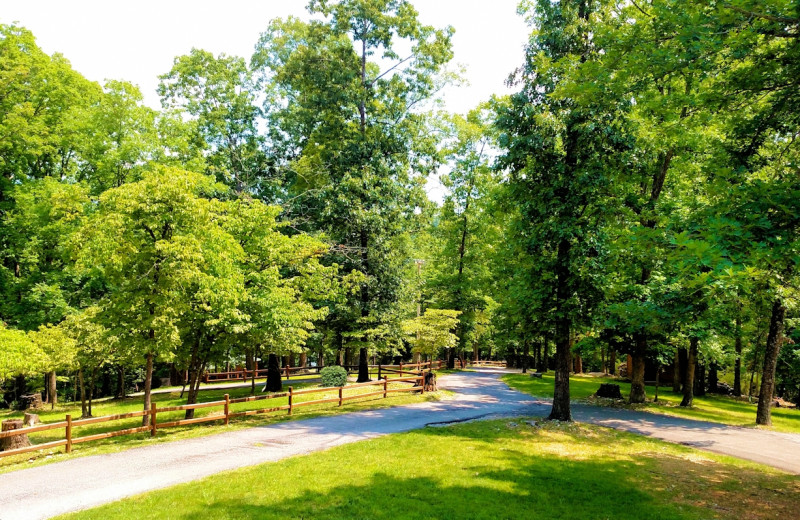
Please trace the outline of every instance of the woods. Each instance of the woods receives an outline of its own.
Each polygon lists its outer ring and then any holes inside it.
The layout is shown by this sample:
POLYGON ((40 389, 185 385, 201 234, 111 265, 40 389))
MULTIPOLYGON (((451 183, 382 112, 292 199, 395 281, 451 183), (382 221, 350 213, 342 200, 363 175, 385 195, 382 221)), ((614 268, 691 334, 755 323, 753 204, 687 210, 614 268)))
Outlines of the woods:
POLYGON ((726 2, 579 0, 521 2, 519 13, 532 28, 522 63, 507 77, 514 94, 474 100, 473 111, 449 114, 441 105, 441 88, 461 82, 453 57, 456 28, 428 26, 406 0, 313 0, 306 16, 270 20, 249 56, 231 56, 194 48, 159 77, 160 110, 147 106, 138 87, 121 79, 95 83, 78 74, 63 55, 42 52, 31 32, 18 25, 0 25, 0 380, 4 406, 16 406, 24 394, 42 392, 49 404, 80 399, 84 417, 91 417, 93 399, 144 390, 144 410, 162 377, 186 388, 187 404, 196 403, 202 374, 212 368, 268 366, 280 382, 280 364, 359 365, 358 382, 370 380, 368 365, 446 356, 449 369, 460 359, 503 359, 519 369, 556 372, 552 419, 570 421, 570 373, 623 371, 631 381, 630 404, 648 401, 646 385, 658 380, 683 395, 682 407, 706 392, 758 399, 757 424, 768 425, 774 397, 800 404, 800 330, 796 329, 800 173, 800 7, 796 2, 741 0, 726 2), (441 200, 429 200, 424 185, 437 177, 447 192, 441 200))

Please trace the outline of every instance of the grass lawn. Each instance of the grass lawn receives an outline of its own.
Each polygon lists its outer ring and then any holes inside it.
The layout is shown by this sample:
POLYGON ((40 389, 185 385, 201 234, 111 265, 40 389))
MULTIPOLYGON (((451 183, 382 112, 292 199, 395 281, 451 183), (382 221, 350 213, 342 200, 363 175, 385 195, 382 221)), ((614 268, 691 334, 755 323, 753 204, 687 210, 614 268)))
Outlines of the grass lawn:
POLYGON ((800 495, 800 478, 757 465, 596 426, 565 423, 538 423, 523 419, 470 422, 444 428, 428 428, 334 448, 326 451, 224 473, 192 483, 153 492, 60 518, 105 520, 155 517, 172 520, 202 518, 231 519, 489 519, 597 519, 636 520, 763 519, 796 518, 800 495))
MULTIPOLYGON (((739 426, 755 426, 756 404, 723 396, 708 395, 704 397, 695 397, 691 408, 679 407, 682 395, 672 393, 671 387, 659 387, 659 403, 652 402, 655 390, 653 386, 647 386, 648 402, 642 405, 626 405, 626 407, 670 415, 739 426)), ((630 391, 630 384, 610 377, 597 377, 573 374, 570 378, 570 391, 572 399, 579 399, 585 402, 599 404, 590 397, 596 392, 601 383, 611 382, 620 385, 623 396, 627 398, 630 391)), ((554 375, 548 372, 540 379, 531 377, 526 374, 508 374, 502 378, 509 386, 523 392, 540 397, 553 397, 554 375)), ((800 434, 800 409, 772 408, 773 430, 800 434)))
MULTIPOLYGON (((65 454, 63 447, 0 458, 0 473, 82 456, 113 452, 157 442, 163 442, 196 437, 287 420, 308 418, 367 409, 377 409, 447 398, 453 393, 440 390, 439 392, 420 395, 415 392, 402 392, 390 394, 387 400, 378 395, 345 402, 340 409, 335 403, 311 405, 294 410, 291 416, 284 411, 232 419, 227 427, 219 421, 158 430, 158 435, 154 438, 147 433, 133 434, 73 445, 72 454, 65 454)), ((113 415, 142 410, 143 397, 136 397, 123 400, 105 400, 94 403, 93 416, 113 415)), ((84 426, 73 430, 73 438, 139 426, 142 422, 139 417, 84 426)), ((74 420, 80 417, 80 403, 70 403, 65 406, 57 406, 54 411, 42 410, 38 412, 43 423, 64 421, 65 414, 72 414, 74 420)), ((198 398, 198 403, 223 400, 227 392, 232 398, 250 396, 250 387, 203 391, 198 398)), ((231 412, 275 407, 287 404, 288 398, 283 398, 232 404, 230 408, 231 412)), ((161 407, 184 405, 187 398, 180 398, 180 390, 169 393, 153 394, 153 400, 161 407)), ((35 444, 64 439, 64 429, 55 429, 32 434, 28 437, 35 444)), ((338 389, 333 389, 326 393, 294 396, 295 403, 338 396, 338 389)), ((158 414, 158 423, 184 418, 184 412, 178 411, 158 414)), ((377 391, 380 387, 375 386, 345 390, 345 396, 377 391)), ((194 417, 200 417, 219 412, 221 408, 214 407, 197 409, 194 417)), ((0 412, 0 420, 11 418, 21 418, 22 412, 0 412)), ((316 383, 291 383, 293 389, 316 388, 316 383)), ((391 383, 389 388, 407 388, 409 383, 391 383)), ((258 385, 257 393, 264 386, 258 385)), ((289 385, 284 384, 284 392, 289 385)))

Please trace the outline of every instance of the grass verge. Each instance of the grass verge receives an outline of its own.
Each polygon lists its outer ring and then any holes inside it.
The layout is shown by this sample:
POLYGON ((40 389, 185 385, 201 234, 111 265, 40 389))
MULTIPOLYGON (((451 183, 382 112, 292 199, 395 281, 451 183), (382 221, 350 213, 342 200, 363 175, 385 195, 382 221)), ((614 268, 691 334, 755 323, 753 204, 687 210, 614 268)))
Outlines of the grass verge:
POLYGON ((60 518, 107 520, 152 517, 174 520, 201 518, 234 519, 432 519, 447 518, 495 520, 540 518, 637 520, 642 518, 668 520, 793 518, 800 500, 800 479, 765 467, 596 426, 517 419, 504 419, 425 429, 342 446, 322 452, 216 475, 199 481, 149 493, 60 518))
MULTIPOLYGON (((606 404, 668 415, 708 421, 737 426, 755 427, 756 404, 724 396, 709 395, 702 397, 695 397, 693 406, 689 408, 679 407, 682 395, 673 393, 669 387, 659 387, 659 402, 652 402, 655 390, 654 386, 647 386, 648 402, 640 405, 629 405, 606 400, 599 401, 592 398, 602 382, 619 384, 624 397, 629 396, 630 384, 611 377, 598 377, 579 375, 571 375, 570 380, 570 391, 572 399, 577 399, 590 404, 606 404)), ((502 377, 503 381, 513 388, 538 397, 553 397, 554 375, 548 372, 540 379, 523 374, 508 374, 502 377)), ((773 408, 772 412, 773 430, 791 433, 800 433, 800 411, 796 409, 773 408)))

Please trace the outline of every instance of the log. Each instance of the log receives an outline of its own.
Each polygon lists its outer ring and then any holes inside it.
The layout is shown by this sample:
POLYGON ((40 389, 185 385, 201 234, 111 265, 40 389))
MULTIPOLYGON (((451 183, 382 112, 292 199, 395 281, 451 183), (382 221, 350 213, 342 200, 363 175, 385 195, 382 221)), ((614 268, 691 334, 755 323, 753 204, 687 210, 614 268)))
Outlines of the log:
POLYGON ((423 390, 426 392, 438 391, 436 374, 433 372, 426 372, 424 376, 424 383, 423 390))
MULTIPOLYGON (((7 451, 32 446, 28 438, 27 434, 21 434, 10 437, 2 438, 0 440, 0 451, 7 451)), ((18 419, 4 420, 1 427, 2 432, 21 429, 23 428, 23 421, 18 419)))
POLYGON ((23 422, 26 427, 30 427, 41 423, 41 421, 38 414, 31 413, 29 412, 25 412, 23 422))

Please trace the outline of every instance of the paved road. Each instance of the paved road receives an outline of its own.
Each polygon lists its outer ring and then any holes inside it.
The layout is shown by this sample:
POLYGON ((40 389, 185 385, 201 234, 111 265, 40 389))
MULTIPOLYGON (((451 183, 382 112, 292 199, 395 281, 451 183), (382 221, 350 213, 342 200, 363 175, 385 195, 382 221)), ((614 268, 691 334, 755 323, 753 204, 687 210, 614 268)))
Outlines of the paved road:
MULTIPOLYGON (((446 423, 499 415, 546 415, 549 411, 549 402, 511 390, 497 378, 497 370, 483 370, 477 373, 452 374, 440 377, 441 385, 456 392, 456 399, 298 421, 137 448, 118 453, 85 457, 0 475, 0 520, 49 518, 58 514, 91 507, 143 492, 197 479, 223 471, 263 463, 391 433, 406 431, 437 423, 446 423)), ((623 410, 574 406, 575 419, 643 434, 772 465, 800 475, 800 435, 786 434, 721 426, 714 424, 623 410)))

